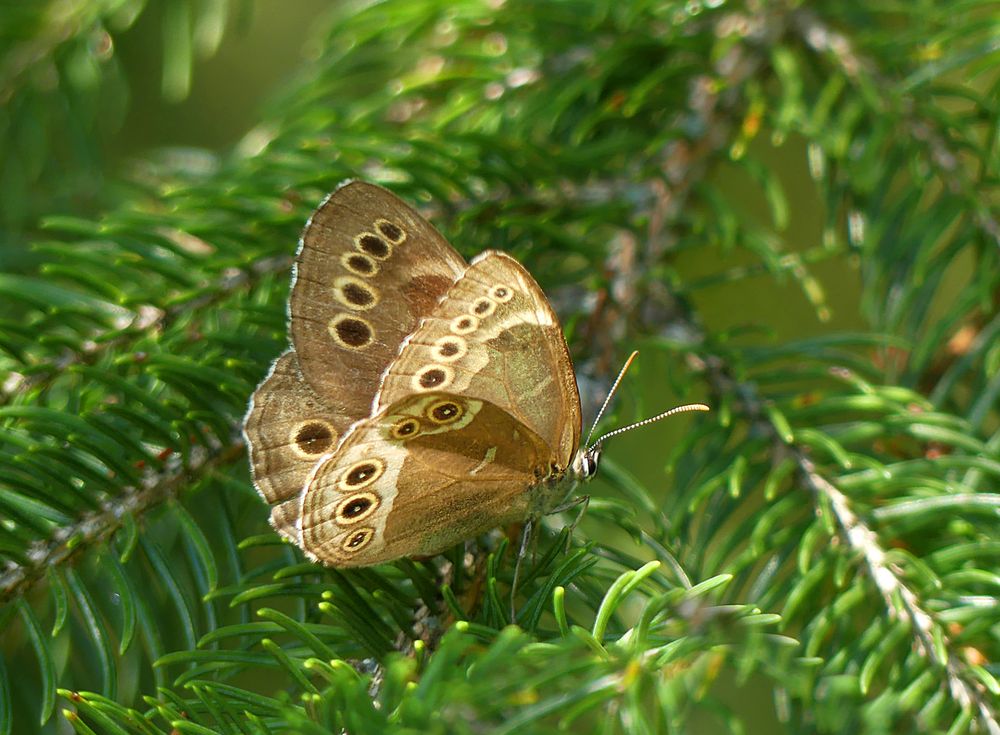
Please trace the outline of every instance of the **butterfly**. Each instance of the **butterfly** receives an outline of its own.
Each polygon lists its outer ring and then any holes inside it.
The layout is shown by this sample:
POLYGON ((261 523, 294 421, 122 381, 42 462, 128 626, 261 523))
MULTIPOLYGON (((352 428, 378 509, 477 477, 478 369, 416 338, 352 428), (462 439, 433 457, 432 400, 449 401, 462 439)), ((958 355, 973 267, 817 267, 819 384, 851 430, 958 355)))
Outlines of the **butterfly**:
MULTIPOLYGON (((539 517, 559 507, 577 485, 591 478, 597 469, 603 439, 581 446, 581 404, 570 355, 558 318, 537 283, 523 266, 503 252, 487 251, 467 263, 429 222, 390 191, 368 183, 350 180, 331 193, 309 219, 300 241, 289 302, 290 349, 278 358, 251 398, 243 426, 255 486, 271 507, 271 523, 279 533, 299 546, 310 559, 338 567, 366 566, 409 556, 430 556, 496 527, 539 517)), ((696 403, 638 423, 648 423, 680 410, 708 410, 696 403)))

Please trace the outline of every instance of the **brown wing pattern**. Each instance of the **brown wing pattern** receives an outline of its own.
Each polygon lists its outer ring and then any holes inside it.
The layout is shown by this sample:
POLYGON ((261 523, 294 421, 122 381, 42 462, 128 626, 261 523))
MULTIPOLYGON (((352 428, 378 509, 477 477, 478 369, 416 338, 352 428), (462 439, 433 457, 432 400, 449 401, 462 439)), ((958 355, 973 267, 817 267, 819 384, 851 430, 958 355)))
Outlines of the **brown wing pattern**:
POLYGON ((272 505, 271 523, 285 536, 297 535, 298 496, 319 457, 335 448, 350 424, 369 415, 380 378, 405 336, 415 328, 421 315, 430 310, 465 267, 464 261, 430 224, 388 191, 362 182, 351 182, 337 189, 318 209, 305 228, 296 264, 296 278, 289 303, 293 349, 280 356, 252 397, 244 424, 255 484, 263 497, 272 505))
POLYGON ((379 408, 389 405, 412 393, 443 390, 494 403, 536 433, 551 449, 557 463, 565 470, 577 447, 581 431, 580 402, 571 360, 559 322, 539 286, 521 264, 503 253, 487 252, 477 258, 454 284, 430 316, 424 319, 413 335, 406 340, 397 359, 389 367, 377 397, 379 408))
POLYGON ((468 266, 431 225, 392 194, 376 186, 354 181, 338 189, 315 212, 303 234, 289 306, 292 349, 279 358, 253 396, 244 424, 256 486, 272 507, 272 524, 315 559, 338 566, 364 566, 411 555, 427 555, 502 524, 536 515, 550 507, 555 486, 541 480, 567 467, 580 439, 580 404, 572 366, 559 323, 540 288, 523 267, 503 253, 485 253, 468 266))
POLYGON ((293 524, 298 511, 298 496, 317 461, 336 446, 350 422, 346 417, 333 415, 315 395, 300 374, 294 352, 288 351, 274 362, 270 372, 254 394, 244 422, 244 434, 248 448, 254 482, 260 493, 273 508, 271 517, 274 527, 285 536, 294 536, 293 524))
POLYGON ((351 182, 337 189, 314 213, 305 229, 296 263, 295 278, 289 303, 291 339, 305 380, 334 413, 356 420, 370 415, 380 376, 397 353, 404 338, 411 333, 466 267, 464 260, 426 220, 390 192, 365 182, 351 182))
POLYGON ((336 566, 365 566, 405 556, 432 554, 492 528, 533 515, 545 501, 535 484, 553 459, 543 440, 505 411, 488 402, 447 393, 433 392, 409 395, 376 416, 355 426, 334 454, 315 467, 302 501, 300 545, 311 557, 336 566))

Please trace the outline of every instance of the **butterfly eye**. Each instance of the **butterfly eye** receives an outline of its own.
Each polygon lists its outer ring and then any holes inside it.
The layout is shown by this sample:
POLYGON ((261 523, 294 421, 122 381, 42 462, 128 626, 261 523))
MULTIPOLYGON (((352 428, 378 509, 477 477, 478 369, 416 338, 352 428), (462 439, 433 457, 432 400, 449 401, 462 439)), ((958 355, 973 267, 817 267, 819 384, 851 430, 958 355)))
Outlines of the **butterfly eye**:
POLYGON ((354 553, 362 549, 370 543, 374 535, 374 529, 370 527, 365 527, 347 535, 341 545, 342 550, 349 553, 354 553))
POLYGON ((432 404, 426 411, 426 416, 433 422, 440 425, 449 424, 461 418, 464 412, 461 406, 452 400, 443 400, 432 404))
POLYGON ((369 516, 378 508, 380 501, 378 496, 370 492, 361 492, 348 497, 339 504, 335 512, 335 518, 338 523, 345 525, 359 522, 369 516))
POLYGON ((491 288, 489 294, 490 298, 499 303, 507 303, 513 298, 514 292, 514 288, 504 285, 496 285, 491 288))
POLYGON ((415 436, 420 431, 420 424, 418 420, 412 417, 408 417, 400 420, 394 424, 390 430, 390 437, 401 440, 415 436))
POLYGON ((579 479, 582 481, 586 481, 592 478, 597 472, 601 454, 601 446, 596 446, 582 453, 580 460, 579 479))
POLYGON ((342 475, 338 483, 338 487, 343 490, 353 490, 362 488, 372 484, 384 473, 385 465, 381 460, 374 458, 360 461, 348 468, 342 475))

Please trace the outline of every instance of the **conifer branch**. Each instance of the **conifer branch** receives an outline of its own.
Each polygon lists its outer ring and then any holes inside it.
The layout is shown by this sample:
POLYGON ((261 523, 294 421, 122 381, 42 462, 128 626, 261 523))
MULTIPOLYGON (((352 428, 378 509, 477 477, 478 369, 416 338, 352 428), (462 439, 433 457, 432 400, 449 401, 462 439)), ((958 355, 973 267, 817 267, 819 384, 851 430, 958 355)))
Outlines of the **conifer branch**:
MULTIPOLYGON (((36 279, 0 274, 20 320, 0 316, 0 443, 0 621, 14 621, 0 656, 0 707, 46 721, 62 695, 79 731, 414 732, 447 722, 471 729, 572 727, 581 722, 645 733, 678 729, 724 669, 759 673, 784 697, 787 728, 872 733, 872 726, 998 733, 995 671, 996 648, 995 495, 994 376, 997 215, 989 183, 996 179, 996 95, 969 83, 994 60, 996 42, 975 27, 988 5, 974 0, 961 18, 942 2, 892 9, 811 4, 621 3, 385 3, 339 6, 299 80, 239 149, 213 173, 147 169, 148 192, 121 192, 102 217, 54 217, 35 255, 47 264, 36 279), (678 393, 706 392, 714 413, 692 422, 666 461, 672 480, 657 495, 607 457, 602 474, 617 492, 597 494, 573 548, 549 530, 523 576, 516 627, 508 625, 512 548, 502 537, 491 550, 354 570, 319 568, 265 529, 264 508, 251 491, 235 426, 252 386, 282 346, 288 265, 307 208, 349 175, 385 183, 418 207, 467 255, 488 248, 510 250, 555 297, 575 351, 585 400, 638 338, 686 368, 665 373, 678 393), (732 283, 795 284, 822 321, 827 316, 824 289, 840 286, 810 272, 822 260, 859 272, 863 311, 882 331, 818 333, 797 342, 745 336, 778 324, 716 323, 696 306, 705 288, 732 283), (786 234, 793 200, 768 153, 790 139, 812 181, 823 232, 802 245, 786 234), (752 215, 718 181, 734 170, 760 185, 766 205, 752 215), (975 319, 987 325, 963 346, 942 342, 975 319), (703 267, 691 279, 682 261, 700 247, 703 267), (42 678, 26 687, 12 674, 25 663, 42 678), (957 262, 959 283, 960 299, 940 275, 957 262), (911 354, 909 373, 896 380, 892 358, 911 354), (786 635, 748 633, 780 622, 786 635), (953 89, 967 113, 942 104, 953 89), (953 524, 935 524, 941 506, 953 513, 953 524), (142 552, 122 562, 131 541, 142 552)), ((58 22, 0 58, 0 95, 17 98, 42 62, 58 22)), ((70 89, 93 111, 94 88, 66 83, 44 100, 71 111, 70 89)), ((87 149, 101 117, 73 128, 87 149)), ((40 137, 34 161, 52 159, 40 137)), ((21 143, 4 133, 1 154, 21 143)), ((0 710, 0 735, 14 727, 0 710)), ((79 48, 89 29, 66 38, 79 48)))
POLYGON ((960 655, 947 633, 922 603, 917 595, 904 581, 899 570, 890 562, 877 534, 852 510, 850 501, 844 493, 820 473, 799 447, 791 450, 806 485, 817 495, 829 501, 846 545, 860 555, 868 569, 868 577, 878 590, 890 615, 903 617, 908 621, 915 649, 941 672, 944 678, 943 684, 963 709, 974 711, 981 727, 991 735, 1000 735, 1000 723, 995 706, 996 700, 986 689, 983 683, 970 674, 967 661, 960 655), (945 654, 945 659, 941 660, 937 640, 945 654))
POLYGON ((88 338, 80 341, 75 349, 69 344, 58 357, 41 360, 30 364, 30 374, 10 373, 0 385, 0 405, 7 403, 18 393, 45 388, 75 366, 97 364, 104 356, 128 351, 130 345, 149 338, 150 334, 160 334, 168 330, 180 319, 209 310, 222 304, 235 293, 252 291, 262 277, 289 272, 292 261, 291 256, 275 256, 261 259, 243 268, 229 268, 198 296, 175 303, 146 304, 115 308, 116 315, 113 324, 104 329, 94 331, 88 338))
POLYGON ((145 468, 141 485, 123 487, 121 495, 105 499, 99 511, 83 515, 71 525, 55 528, 46 541, 35 541, 27 551, 27 563, 8 562, 0 577, 0 605, 26 596, 43 580, 47 571, 62 568, 109 542, 123 527, 127 518, 141 520, 145 514, 176 498, 196 478, 217 469, 226 467, 243 460, 244 446, 242 440, 236 439, 228 446, 217 445, 210 448, 195 445, 185 457, 173 452, 166 458, 162 469, 145 468))

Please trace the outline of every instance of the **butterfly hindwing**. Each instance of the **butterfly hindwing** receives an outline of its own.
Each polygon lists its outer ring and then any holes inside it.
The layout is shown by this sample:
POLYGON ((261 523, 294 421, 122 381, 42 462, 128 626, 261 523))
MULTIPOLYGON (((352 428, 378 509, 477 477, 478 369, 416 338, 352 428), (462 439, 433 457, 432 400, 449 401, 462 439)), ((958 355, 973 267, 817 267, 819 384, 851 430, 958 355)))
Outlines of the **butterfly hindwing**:
POLYGON ((293 536, 299 496, 306 480, 319 459, 336 447, 347 425, 321 403, 301 376, 294 352, 290 350, 275 361, 270 372, 254 394, 245 419, 244 432, 250 456, 252 474, 257 490, 272 507, 272 523, 282 535, 293 536))
POLYGON ((300 545, 312 557, 336 566, 363 566, 412 555, 430 555, 492 528, 532 515, 546 498, 528 489, 547 473, 553 459, 543 440, 505 411, 489 402, 447 393, 435 392, 410 395, 373 417, 356 425, 337 450, 315 467, 302 500, 300 545))

